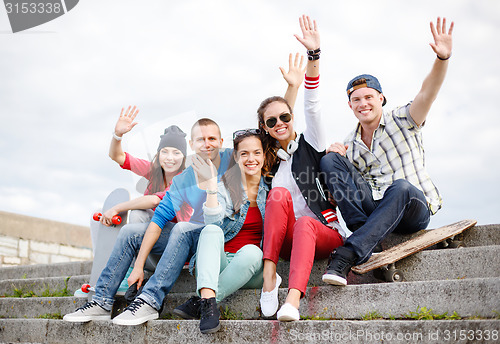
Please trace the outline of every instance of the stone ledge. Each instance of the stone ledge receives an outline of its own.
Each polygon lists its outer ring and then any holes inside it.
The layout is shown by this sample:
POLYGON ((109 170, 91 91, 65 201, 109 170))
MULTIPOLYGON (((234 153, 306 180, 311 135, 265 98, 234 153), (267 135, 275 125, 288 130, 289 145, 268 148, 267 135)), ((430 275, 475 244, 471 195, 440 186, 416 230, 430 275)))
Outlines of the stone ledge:
POLYGON ((35 240, 44 242, 61 244, 78 247, 92 248, 89 226, 87 227, 60 222, 38 218, 23 215, 0 211, 0 234, 11 237, 31 240, 35 240))
POLYGON ((465 343, 476 342, 493 343, 498 342, 498 332, 500 328, 500 320, 460 320, 448 321, 444 320, 422 321, 391 320, 353 321, 344 320, 322 321, 301 320, 297 322, 283 323, 276 321, 257 320, 253 321, 221 320, 221 330, 214 334, 204 335, 199 332, 199 320, 154 320, 138 326, 114 326, 111 321, 95 321, 83 324, 65 322, 61 320, 29 319, 0 319, 0 339, 10 343, 70 343, 74 344, 87 343, 186 343, 231 343, 235 344, 246 343, 340 343, 373 343, 378 342, 389 343, 465 343), (496 333, 496 340, 485 341, 486 330, 492 338, 492 333, 496 333), (464 334, 472 336, 461 340, 459 335, 464 334))

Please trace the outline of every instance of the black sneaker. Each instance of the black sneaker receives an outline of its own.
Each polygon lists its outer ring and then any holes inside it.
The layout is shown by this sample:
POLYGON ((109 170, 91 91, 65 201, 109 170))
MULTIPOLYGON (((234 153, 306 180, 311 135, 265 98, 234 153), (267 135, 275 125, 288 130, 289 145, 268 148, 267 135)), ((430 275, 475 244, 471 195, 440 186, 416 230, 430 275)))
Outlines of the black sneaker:
POLYGON ((356 257, 355 253, 349 249, 341 246, 339 247, 331 253, 325 274, 322 277, 323 282, 334 285, 345 286, 347 285, 346 277, 351 268, 351 267, 355 265, 356 257))
POLYGON ((217 332, 220 328, 220 321, 219 323, 220 314, 215 297, 205 299, 200 299, 200 331, 204 334, 217 332))
POLYGON ((194 296, 181 305, 175 308, 173 311, 174 314, 185 319, 200 319, 200 304, 201 298, 197 296, 194 296))

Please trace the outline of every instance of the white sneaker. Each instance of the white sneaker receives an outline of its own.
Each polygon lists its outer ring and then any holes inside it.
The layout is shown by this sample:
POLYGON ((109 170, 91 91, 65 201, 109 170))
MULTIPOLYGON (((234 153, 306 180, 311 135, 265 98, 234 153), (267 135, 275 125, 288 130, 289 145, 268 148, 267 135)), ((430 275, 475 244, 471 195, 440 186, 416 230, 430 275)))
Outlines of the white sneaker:
POLYGON ((260 304, 262 314, 266 317, 269 317, 274 315, 278 309, 279 304, 278 301, 278 293, 279 287, 282 281, 281 277, 276 273, 276 283, 275 287, 272 291, 268 292, 261 291, 260 304))
POLYGON ((280 309, 277 314, 277 319, 280 321, 297 321, 300 319, 300 315, 298 309, 297 309, 289 303, 285 303, 280 309))
POLYGON ((96 301, 90 301, 83 306, 77 309, 75 312, 67 314, 63 317, 63 321, 74 322, 88 322, 92 320, 109 320, 112 312, 104 310, 96 301))
POLYGON ((341 276, 339 276, 335 274, 331 274, 325 273, 322 277, 322 281, 331 285, 342 286, 347 286, 347 280, 341 276))
POLYGON ((158 319, 159 315, 158 311, 149 305, 143 300, 139 298, 137 298, 119 315, 113 318, 113 323, 119 325, 124 325, 129 326, 138 325, 146 322, 150 320, 158 319))

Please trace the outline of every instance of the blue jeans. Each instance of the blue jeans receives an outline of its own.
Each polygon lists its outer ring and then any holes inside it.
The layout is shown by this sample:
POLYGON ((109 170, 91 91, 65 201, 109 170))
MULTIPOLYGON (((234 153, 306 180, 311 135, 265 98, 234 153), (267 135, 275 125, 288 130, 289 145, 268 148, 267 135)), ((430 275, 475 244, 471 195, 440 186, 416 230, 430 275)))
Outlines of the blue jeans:
POLYGON ((163 253, 156 267, 155 272, 144 286, 142 292, 138 297, 153 307, 157 310, 161 309, 165 297, 171 289, 181 272, 186 261, 195 254, 200 233, 203 228, 198 224, 186 222, 179 222, 174 226, 170 232, 170 237, 164 248, 163 253))
MULTIPOLYGON (((111 310, 114 302, 114 297, 132 262, 139 250, 146 230, 150 223, 134 223, 123 226, 120 230, 111 254, 106 266, 99 277, 95 287, 96 292, 92 299, 107 310, 111 310)), ((158 240, 150 253, 158 254, 162 254, 167 244, 172 227, 174 227, 174 223, 168 222, 162 231, 158 240)))
POLYGON ((424 193, 404 179, 395 180, 385 192, 383 198, 375 201, 373 197, 371 188, 358 171, 347 158, 336 153, 329 153, 322 158, 320 167, 326 178, 327 185, 337 203, 348 228, 353 229, 353 234, 345 240, 344 246, 352 250, 358 257, 357 265, 367 261, 371 255, 376 245, 380 242, 391 232, 406 233, 412 233, 426 228, 430 219, 430 211, 424 193))

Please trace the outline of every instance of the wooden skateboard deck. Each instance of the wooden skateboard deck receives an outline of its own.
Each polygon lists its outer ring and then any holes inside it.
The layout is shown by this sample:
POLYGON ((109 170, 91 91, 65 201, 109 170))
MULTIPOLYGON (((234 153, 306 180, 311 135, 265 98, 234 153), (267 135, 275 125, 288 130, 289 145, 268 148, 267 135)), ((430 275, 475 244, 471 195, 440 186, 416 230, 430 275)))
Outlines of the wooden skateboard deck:
MULTIPOLYGON (((94 287, 111 254, 117 236, 122 226, 126 224, 127 216, 127 212, 118 214, 122 217, 122 222, 118 225, 112 227, 108 227, 97 221, 91 220, 91 226, 98 226, 97 235, 97 240, 89 284, 94 287)), ((125 189, 119 188, 111 192, 105 200, 102 210, 103 213, 117 204, 128 201, 130 198, 129 192, 125 189)), ((93 293, 89 293, 88 297, 90 298, 93 293)))
POLYGON ((394 267, 394 263, 402 259, 429 247, 453 237, 474 226, 478 222, 474 220, 463 220, 452 224, 435 229, 426 231, 422 234, 400 244, 392 247, 380 253, 372 255, 368 261, 357 266, 352 267, 352 271, 357 274, 363 274, 378 268, 383 268, 386 272, 385 276, 386 280, 399 281, 403 279, 402 273, 394 267))

